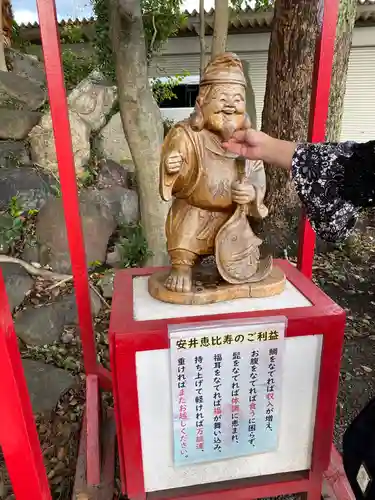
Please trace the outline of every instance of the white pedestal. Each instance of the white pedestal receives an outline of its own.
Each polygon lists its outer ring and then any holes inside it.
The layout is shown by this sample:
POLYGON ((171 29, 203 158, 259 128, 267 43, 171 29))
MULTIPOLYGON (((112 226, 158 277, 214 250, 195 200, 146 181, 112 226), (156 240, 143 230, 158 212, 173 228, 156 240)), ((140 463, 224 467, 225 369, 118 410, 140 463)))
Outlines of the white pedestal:
POLYGON ((181 305, 164 303, 153 298, 148 291, 148 276, 133 278, 133 294, 134 300, 133 305, 134 319, 137 321, 144 321, 210 315, 252 311, 276 310, 301 307, 308 307, 312 305, 309 300, 290 283, 287 280, 285 289, 281 294, 264 298, 246 298, 204 305, 181 305))

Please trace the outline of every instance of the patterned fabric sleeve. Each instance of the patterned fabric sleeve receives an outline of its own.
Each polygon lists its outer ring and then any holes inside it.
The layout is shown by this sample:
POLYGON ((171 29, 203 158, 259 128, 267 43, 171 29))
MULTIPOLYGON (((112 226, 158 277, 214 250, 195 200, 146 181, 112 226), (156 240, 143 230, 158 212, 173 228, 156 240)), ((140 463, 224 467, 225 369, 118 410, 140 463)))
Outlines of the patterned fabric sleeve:
POLYGON ((361 208, 375 206, 375 140, 367 143, 346 142, 338 144, 331 143, 313 144, 298 144, 292 162, 292 172, 298 194, 305 207, 308 218, 319 237, 327 241, 341 241, 346 239, 354 228, 361 208))

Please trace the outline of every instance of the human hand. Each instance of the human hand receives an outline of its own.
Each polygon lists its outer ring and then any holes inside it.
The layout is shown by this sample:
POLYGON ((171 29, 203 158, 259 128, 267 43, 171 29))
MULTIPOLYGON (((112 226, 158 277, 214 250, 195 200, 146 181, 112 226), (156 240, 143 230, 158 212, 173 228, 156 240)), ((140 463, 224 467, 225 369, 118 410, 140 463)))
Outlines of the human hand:
POLYGON ((262 159, 263 151, 264 144, 269 137, 265 134, 252 129, 242 130, 236 131, 230 139, 223 144, 225 148, 234 153, 249 159, 252 160, 258 160, 262 159))
POLYGON ((167 173, 172 175, 175 174, 179 173, 184 161, 182 155, 177 151, 172 151, 168 156, 165 161, 165 165, 166 167, 167 173))
POLYGON ((262 160, 268 163, 290 171, 292 164, 292 160, 297 144, 293 142, 275 139, 262 132, 251 129, 236 131, 231 139, 223 144, 225 148, 234 153, 251 160, 262 160))
POLYGON ((250 203, 256 199, 256 193, 253 185, 239 182, 240 181, 235 181, 232 185, 232 201, 240 205, 244 205, 250 203))

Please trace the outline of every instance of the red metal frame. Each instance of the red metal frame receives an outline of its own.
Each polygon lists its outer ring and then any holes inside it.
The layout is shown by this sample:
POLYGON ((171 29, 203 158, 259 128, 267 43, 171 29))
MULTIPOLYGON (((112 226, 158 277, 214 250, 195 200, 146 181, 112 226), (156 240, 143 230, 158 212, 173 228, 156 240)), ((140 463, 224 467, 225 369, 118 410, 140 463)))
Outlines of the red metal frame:
MULTIPOLYGON (((205 498, 216 497, 242 499, 247 495, 251 498, 258 498, 262 496, 277 495, 307 491, 309 500, 320 499, 321 489, 324 471, 329 467, 330 459, 342 347, 344 338, 345 312, 295 268, 285 261, 276 261, 277 265, 285 271, 288 280, 311 302, 312 306, 291 309, 237 313, 150 321, 134 321, 133 316, 133 278, 140 275, 147 276, 153 273, 156 269, 136 269, 120 271, 116 278, 110 327, 111 360, 113 368, 114 391, 116 419, 119 430, 119 450, 123 483, 123 487, 131 500, 143 500, 147 497, 144 488, 135 357, 137 352, 146 350, 167 349, 169 345, 166 325, 174 323, 187 323, 226 319, 255 318, 280 315, 288 317, 287 337, 323 334, 323 340, 311 469, 297 474, 258 478, 246 484, 234 482, 218 485, 212 485, 212 491, 207 491, 207 484, 202 491, 198 487, 179 489, 170 498, 205 498)), ((152 493, 158 498, 164 498, 162 491, 160 495, 152 493)))
MULTIPOLYGON (((87 376, 87 405, 81 437, 80 458, 77 467, 77 491, 87 485, 97 485, 100 478, 100 445, 99 436, 100 418, 99 381, 102 388, 111 389, 111 374, 97 363, 84 244, 80 215, 67 105, 61 61, 59 36, 54 0, 37 0, 45 64, 66 224, 72 263, 85 369, 87 376)), ((200 493, 189 489, 175 493, 186 498, 231 498, 243 500, 251 495, 265 496, 309 490, 309 499, 320 498, 321 477, 329 457, 329 441, 332 435, 335 394, 337 390, 339 363, 337 354, 342 342, 343 315, 338 307, 312 285, 308 283, 289 266, 287 270, 289 280, 297 283, 302 292, 313 299, 314 305, 309 311, 310 319, 303 317, 306 312, 297 309, 277 312, 289 316, 291 320, 287 336, 299 335, 297 325, 303 324, 309 334, 325 333, 319 389, 320 394, 315 429, 312 471, 255 480, 230 483, 233 489, 228 492, 229 483, 218 485, 215 491, 200 493), (326 320, 327 316, 332 318, 319 330, 317 325, 326 320), (327 428, 323 422, 330 422, 327 428)), ((29 398, 3 281, 0 274, 0 364, 2 376, 0 396, 8 404, 0 407, 0 441, 17 499, 48 500, 50 495, 29 398)), ((130 447, 119 446, 122 475, 124 480, 124 465, 135 474, 128 477, 128 490, 136 500, 146 497, 140 475, 142 470, 135 370, 135 351, 166 346, 166 322, 134 322, 132 312, 132 274, 150 274, 150 269, 125 274, 121 272, 116 280, 115 300, 116 305, 111 322, 111 336, 110 349, 115 373, 119 362, 128 362, 131 369, 121 381, 126 391, 120 393, 116 383, 113 389, 116 401, 120 404, 116 415, 120 442, 130 447), (132 334, 122 334, 120 298, 126 309, 127 325, 132 334), (126 427, 121 425, 119 408, 126 412, 126 427), (117 339, 121 339, 120 345, 116 348, 117 339), (130 403, 137 411, 132 413, 130 403), (123 351, 125 344, 130 349, 123 351)), ((309 140, 316 142, 324 140, 327 115, 339 0, 324 1, 324 20, 320 39, 317 48, 314 88, 312 94, 309 140)), ((305 276, 311 277, 315 240, 315 236, 305 216, 301 223, 298 267, 305 276)), ((113 455, 109 449, 113 444, 113 431, 109 430, 106 435, 111 445, 103 456, 104 473, 108 494, 112 487, 113 455)), ((337 453, 333 448, 331 467, 326 476, 333 489, 341 487, 338 478, 342 481, 342 467, 337 453)), ((259 313, 234 315, 236 318, 245 316, 258 317, 266 315, 265 311, 259 313)), ((189 322, 208 318, 188 318, 189 322)), ((232 317, 233 315, 222 315, 214 319, 232 317)), ((162 494, 153 496, 163 498, 162 494)))
POLYGON ((36 428, 30 399, 24 374, 21 357, 18 348, 18 343, 13 324, 3 277, 0 268, 0 371, 1 375, 0 392, 0 446, 4 455, 8 472, 12 482, 13 490, 17 500, 50 500, 51 496, 36 428))
MULTIPOLYGON (((326 137, 326 124, 328 117, 329 104, 332 72, 339 6, 339 0, 324 0, 324 14, 322 27, 320 36, 317 43, 313 81, 313 87, 311 97, 310 120, 308 139, 311 142, 324 142, 326 137)), ((311 278, 314 255, 316 237, 310 223, 307 218, 304 212, 300 223, 299 236, 298 260, 297 267, 305 276, 311 278)))
POLYGON ((110 390, 111 384, 110 373, 102 368, 98 369, 95 340, 91 314, 91 306, 85 248, 80 213, 70 127, 60 48, 60 41, 54 0, 37 0, 41 36, 48 90, 55 141, 56 153, 58 164, 65 218, 73 272, 77 307, 85 368, 86 374, 98 374, 104 387, 110 390))

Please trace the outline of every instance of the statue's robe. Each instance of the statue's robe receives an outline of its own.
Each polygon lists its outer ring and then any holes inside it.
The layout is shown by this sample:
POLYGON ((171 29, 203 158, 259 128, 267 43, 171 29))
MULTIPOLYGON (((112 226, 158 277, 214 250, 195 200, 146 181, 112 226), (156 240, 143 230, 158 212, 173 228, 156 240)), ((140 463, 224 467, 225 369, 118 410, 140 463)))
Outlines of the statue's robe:
MULTIPOLYGON (((237 156, 227 151, 223 148, 217 135, 205 129, 199 132, 193 131, 188 121, 177 124, 165 138, 161 157, 160 172, 160 193, 162 198, 167 201, 174 197, 166 222, 166 231, 168 252, 175 250, 186 250, 198 255, 209 255, 214 253, 215 238, 219 230, 234 212, 236 205, 232 201, 231 186, 238 178, 238 161, 237 156), (171 152, 179 152, 183 158, 183 164, 179 172, 175 174, 169 174, 165 164, 171 152)), ((266 217, 268 211, 263 202, 266 182, 263 161, 246 162, 245 182, 249 183, 255 187, 256 199, 247 206, 247 215, 258 218, 266 217)))

